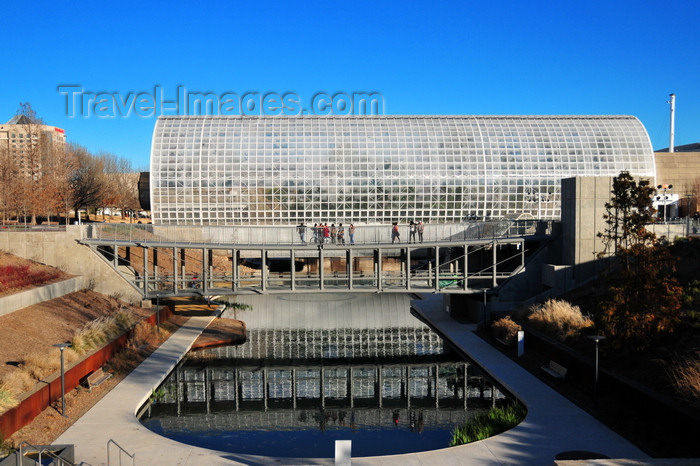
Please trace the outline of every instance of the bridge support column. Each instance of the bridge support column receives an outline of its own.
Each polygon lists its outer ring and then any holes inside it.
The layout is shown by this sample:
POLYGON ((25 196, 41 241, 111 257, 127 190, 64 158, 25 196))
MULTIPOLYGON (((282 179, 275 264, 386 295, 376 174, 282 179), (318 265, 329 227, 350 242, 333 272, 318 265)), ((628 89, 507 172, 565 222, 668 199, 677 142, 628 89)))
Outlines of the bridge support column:
POLYGON ((186 251, 183 247, 180 250, 180 266, 183 285, 183 288, 187 287, 186 278, 187 278, 186 267, 186 251))
POLYGON ((492 265, 493 263, 492 272, 492 287, 495 288, 497 287, 497 243, 495 240, 492 244, 492 265))
POLYGON ((348 283, 348 289, 351 290, 353 289, 353 276, 352 249, 348 249, 346 252, 346 271, 348 283))
POLYGON ((239 267, 238 269, 239 261, 239 251, 235 249, 231 249, 232 255, 232 271, 231 269, 232 275, 232 291, 235 292, 237 291, 238 275, 239 267))
POLYGON ((158 275, 158 249, 154 247, 153 252, 153 275, 154 287, 156 290, 160 289, 158 275))
POLYGON ((177 258, 177 248, 173 246, 172 251, 172 260, 173 282, 173 286, 174 294, 178 295, 177 294, 180 287, 178 284, 178 279, 179 273, 178 275, 177 258))
POLYGON ((203 247, 202 252, 202 268, 201 283, 202 295, 206 297, 209 283, 209 278, 208 267, 209 269, 207 249, 203 247))
POLYGON ((318 250, 319 250, 319 262, 318 266, 319 272, 319 289, 322 290, 324 289, 324 259, 323 248, 321 245, 318 250))
POLYGON ((295 281, 296 277, 295 264, 295 251, 294 249, 290 249, 290 276, 291 280, 290 287, 291 291, 295 291, 296 287, 295 281))
POLYGON ((468 288, 468 275, 469 277, 468 270, 468 245, 464 243, 463 248, 463 289, 466 291, 468 288))
POLYGON ((214 274, 213 255, 213 251, 212 249, 208 249, 208 276, 209 280, 207 288, 209 289, 214 288, 214 274))
POLYGON ((406 276, 405 274, 406 280, 406 289, 409 290, 411 289, 411 248, 407 246, 406 251, 406 265, 405 267, 406 271, 406 276))
POLYGON ((264 249, 260 250, 261 258, 261 289, 263 293, 267 290, 267 251, 264 249))
POLYGON ((376 273, 375 274, 377 281, 377 290, 381 292, 383 288, 382 283, 383 280, 382 275, 382 250, 383 249, 379 248, 375 250, 375 258, 376 256, 375 265, 375 269, 376 273))
POLYGON ((143 253, 143 291, 144 299, 148 294, 148 279, 149 275, 148 270, 148 247, 142 247, 143 253))
POLYGON ((435 265, 434 270, 435 274, 434 287, 435 292, 438 292, 440 288, 439 280, 440 276, 440 265, 439 246, 435 246, 434 253, 435 251, 435 265))

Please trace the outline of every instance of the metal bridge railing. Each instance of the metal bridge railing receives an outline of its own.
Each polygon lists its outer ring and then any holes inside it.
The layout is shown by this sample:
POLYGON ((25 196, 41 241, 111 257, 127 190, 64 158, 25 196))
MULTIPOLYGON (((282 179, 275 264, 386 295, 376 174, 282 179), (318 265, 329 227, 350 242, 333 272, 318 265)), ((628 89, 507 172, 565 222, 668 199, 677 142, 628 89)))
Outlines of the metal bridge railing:
MULTIPOLYGON (((312 244, 321 243, 342 244, 338 238, 325 239, 314 235, 312 226, 307 225, 303 232, 303 242, 298 226, 154 226, 150 224, 89 224, 82 227, 82 239, 106 242, 151 242, 189 244, 283 245, 294 244, 312 244)), ((515 237, 552 234, 555 221, 521 220, 502 220, 498 221, 467 222, 456 224, 424 224, 423 242, 448 241, 458 242, 473 239, 511 238, 515 237)), ((376 244, 391 243, 391 225, 356 225, 354 244, 376 244)), ((399 225, 401 243, 420 243, 420 234, 410 235, 408 225, 399 225)), ((344 225, 344 244, 351 244, 348 225, 344 225)))

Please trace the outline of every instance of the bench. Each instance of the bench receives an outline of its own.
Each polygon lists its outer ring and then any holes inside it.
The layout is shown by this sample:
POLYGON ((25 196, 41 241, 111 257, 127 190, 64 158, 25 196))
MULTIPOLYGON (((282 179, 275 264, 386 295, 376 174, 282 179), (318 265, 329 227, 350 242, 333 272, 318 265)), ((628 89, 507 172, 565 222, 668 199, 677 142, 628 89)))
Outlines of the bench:
POLYGON ((564 379, 567 373, 567 369, 561 365, 550 359, 550 362, 546 365, 541 366, 541 370, 548 374, 556 379, 564 379))
POLYGON ((94 387, 98 386, 113 376, 111 375, 113 374, 104 372, 102 368, 99 368, 91 373, 86 379, 87 386, 90 390, 94 387))

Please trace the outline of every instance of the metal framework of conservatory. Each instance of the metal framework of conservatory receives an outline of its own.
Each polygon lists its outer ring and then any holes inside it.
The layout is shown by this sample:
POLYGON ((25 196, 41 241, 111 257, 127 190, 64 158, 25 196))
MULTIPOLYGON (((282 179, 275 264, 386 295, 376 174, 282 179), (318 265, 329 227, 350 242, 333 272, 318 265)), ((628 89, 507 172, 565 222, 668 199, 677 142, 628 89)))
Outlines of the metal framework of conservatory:
POLYGON ((574 176, 616 176, 622 171, 654 180, 655 174, 654 155, 647 132, 639 120, 631 116, 352 116, 334 117, 190 116, 165 116, 158 119, 153 133, 150 174, 150 201, 155 225, 288 225, 320 222, 368 225, 422 220, 427 223, 451 223, 473 218, 499 218, 527 214, 539 219, 559 219, 561 179, 574 176))

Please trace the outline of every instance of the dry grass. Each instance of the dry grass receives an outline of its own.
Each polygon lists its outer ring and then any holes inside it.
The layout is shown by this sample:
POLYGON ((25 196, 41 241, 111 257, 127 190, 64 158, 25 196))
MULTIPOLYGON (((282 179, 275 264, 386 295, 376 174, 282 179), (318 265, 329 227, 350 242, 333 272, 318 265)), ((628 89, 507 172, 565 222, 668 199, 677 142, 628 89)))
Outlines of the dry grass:
POLYGON ((36 381, 28 372, 21 370, 17 370, 6 375, 0 383, 1 385, 14 394, 20 394, 35 387, 36 381))
POLYGON ((156 334, 156 329, 151 325, 144 321, 136 325, 133 332, 132 336, 127 343, 127 347, 137 350, 149 343, 156 334))
POLYGON ((126 309, 122 309, 111 315, 99 318, 88 323, 81 329, 77 332, 71 340, 71 350, 81 355, 89 351, 118 336, 133 325, 135 319, 132 312, 126 309))
POLYGON ((0 412, 3 412, 17 405, 18 401, 14 395, 11 389, 7 388, 5 385, 0 383, 0 412))
POLYGON ((174 330, 169 324, 162 324, 160 333, 158 333, 156 327, 142 321, 135 327, 131 337, 123 349, 112 358, 107 364, 110 370, 119 373, 127 372, 141 361, 164 341, 167 339, 174 330))
MULTIPOLYGON (((0 413, 17 404, 17 398, 24 392, 34 387, 38 381, 42 380, 60 369, 60 350, 56 347, 49 347, 47 351, 29 353, 22 361, 20 369, 5 376, 0 382, 0 390, 4 390, 0 395, 0 413)), ((101 317, 89 322, 75 334, 71 341, 71 346, 64 351, 64 363, 69 364, 79 359, 82 355, 120 335, 134 324, 135 320, 133 312, 127 308, 123 308, 110 315, 101 317)), ((149 326, 143 322, 136 327, 136 332, 144 332, 138 329, 143 325, 149 326)))
POLYGON ((564 340, 578 335, 582 329, 588 328, 593 326, 593 322, 589 316, 584 316, 579 307, 565 301, 555 300, 551 299, 542 304, 536 304, 531 306, 528 318, 529 323, 538 328, 548 333, 553 334, 560 340, 564 340))
POLYGON ((521 326, 512 320, 509 315, 496 321, 491 325, 492 333, 494 337, 507 343, 507 344, 511 344, 515 342, 517 337, 517 333, 522 330, 521 326))
POLYGON ((669 370, 670 375, 675 391, 682 397, 688 400, 692 405, 696 407, 700 406, 700 359, 696 356, 677 361, 669 370))
POLYGON ((41 380, 57 370, 60 366, 60 349, 52 347, 45 353, 36 352, 30 354, 25 357, 22 363, 22 369, 36 380, 41 380))

